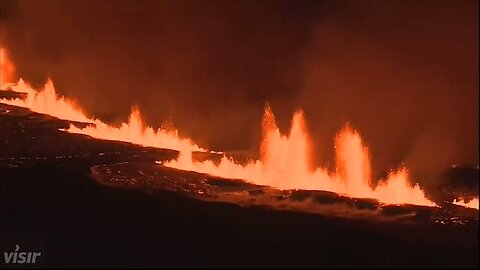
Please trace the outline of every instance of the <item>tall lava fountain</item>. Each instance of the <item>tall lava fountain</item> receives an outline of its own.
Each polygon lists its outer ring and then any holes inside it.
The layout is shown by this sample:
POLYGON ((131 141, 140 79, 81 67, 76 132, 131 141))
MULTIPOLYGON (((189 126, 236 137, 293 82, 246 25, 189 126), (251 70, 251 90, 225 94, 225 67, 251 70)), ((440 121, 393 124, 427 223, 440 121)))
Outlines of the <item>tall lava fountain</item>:
POLYGON ((375 187, 371 182, 370 176, 371 172, 370 159, 367 148, 363 145, 360 135, 348 126, 341 130, 337 135, 335 140, 336 160, 336 170, 333 174, 322 168, 310 169, 310 146, 304 117, 301 111, 296 112, 293 116, 290 132, 287 136, 281 134, 270 107, 266 106, 263 119, 263 137, 260 160, 248 162, 244 166, 224 156, 218 165, 210 160, 199 162, 193 162, 190 152, 181 152, 179 158, 163 165, 179 169, 201 172, 226 178, 232 178, 243 179, 258 184, 271 186, 282 189, 292 189, 325 190, 344 194, 352 197, 373 198, 385 203, 399 204, 406 203, 431 206, 436 205, 428 199, 418 185, 413 186, 409 183, 407 170, 403 168, 398 171, 391 171, 387 179, 380 180, 375 187))
POLYGON ((312 169, 310 163, 311 151, 305 119, 302 111, 297 111, 293 116, 291 128, 288 135, 282 135, 276 123, 274 115, 270 107, 266 106, 262 122, 263 136, 260 152, 260 160, 252 160, 245 164, 240 164, 225 155, 217 165, 211 160, 197 162, 192 160, 192 151, 207 151, 186 138, 181 138, 177 131, 164 128, 154 129, 144 125, 138 109, 133 109, 128 121, 120 126, 113 126, 96 119, 87 117, 76 103, 67 98, 57 96, 52 81, 48 80, 44 88, 39 92, 21 79, 16 83, 8 83, 5 79, 11 79, 13 67, 6 57, 6 51, 2 49, 2 86, 11 90, 28 93, 26 99, 2 100, 0 101, 9 104, 29 108, 34 111, 51 115, 59 118, 90 123, 87 127, 81 128, 71 125, 67 132, 83 134, 102 139, 124 141, 146 146, 175 149, 179 151, 179 157, 163 165, 175 168, 205 173, 225 178, 241 179, 258 184, 271 186, 282 189, 326 190, 343 194, 353 197, 374 198, 384 203, 401 204, 405 203, 431 206, 436 205, 427 198, 418 185, 411 185, 408 179, 408 172, 406 168, 390 172, 387 178, 379 180, 376 184, 372 182, 369 149, 363 144, 360 134, 347 125, 335 137, 336 168, 333 173, 322 167, 312 169))

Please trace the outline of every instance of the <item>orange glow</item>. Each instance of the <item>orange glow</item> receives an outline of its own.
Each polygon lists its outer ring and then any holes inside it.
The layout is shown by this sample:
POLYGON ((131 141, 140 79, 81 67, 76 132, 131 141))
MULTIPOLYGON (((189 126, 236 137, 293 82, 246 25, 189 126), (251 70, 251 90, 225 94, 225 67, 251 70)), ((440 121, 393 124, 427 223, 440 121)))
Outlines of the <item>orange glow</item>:
POLYGON ((15 84, 8 84, 8 89, 19 92, 23 92, 27 94, 26 99, 16 99, 10 100, 4 99, 0 101, 7 104, 28 108, 33 111, 46 114, 63 119, 75 121, 91 123, 93 120, 86 117, 80 108, 76 104, 75 102, 67 98, 57 96, 52 80, 47 81, 42 90, 38 91, 36 90, 22 79, 21 79, 15 84))
POLYGON ((435 205, 427 199, 426 199, 425 195, 418 184, 411 186, 408 176, 408 172, 406 168, 403 168, 398 171, 394 172, 390 172, 388 178, 379 182, 374 191, 374 197, 380 201, 393 204, 399 204, 407 202, 411 204, 424 205, 435 205))
POLYGON ((243 179, 256 184, 267 185, 282 189, 326 190, 343 194, 353 197, 374 198, 384 203, 397 204, 412 204, 434 206, 435 204, 426 198, 424 193, 418 185, 413 186, 409 183, 407 169, 402 169, 397 172, 391 172, 387 179, 379 182, 376 187, 372 187, 370 180, 371 169, 368 149, 363 145, 359 134, 347 126, 337 135, 335 143, 337 169, 335 173, 329 173, 325 168, 318 168, 312 171, 309 167, 309 150, 308 135, 305 128, 305 120, 301 111, 294 113, 291 130, 288 136, 281 135, 271 110, 267 105, 263 120, 263 139, 261 149, 261 160, 251 161, 245 165, 238 164, 233 160, 224 156, 218 165, 209 160, 201 162, 193 162, 189 152, 182 152, 177 160, 166 162, 165 166, 204 173, 226 178, 234 178, 243 179))
POLYGON ((469 208, 479 209, 479 198, 474 198, 468 202, 465 201, 467 200, 459 200, 455 199, 454 204, 457 205, 469 208))
POLYGON ((7 87, 7 83, 13 81, 13 77, 15 69, 12 63, 8 57, 8 55, 6 49, 2 48, 0 48, 0 89, 4 89, 7 87))
MULTIPOLYGON (((21 78, 17 83, 12 83, 8 81, 2 82, 6 89, 19 92, 23 92, 27 94, 26 99, 0 99, 0 102, 11 105, 28 108, 33 111, 50 115, 61 119, 89 123, 93 124, 82 129, 71 125, 67 131, 73 133, 85 134, 93 137, 101 139, 123 141, 146 146, 178 150, 201 151, 205 151, 193 143, 188 139, 183 139, 178 136, 178 132, 175 130, 160 129, 156 130, 150 127, 145 127, 142 120, 138 109, 133 108, 127 123, 122 123, 120 127, 111 126, 97 119, 88 118, 74 101, 65 97, 58 96, 56 92, 52 81, 48 80, 44 86, 39 92, 21 78)), ((9 61, 3 66, 3 61, 8 59, 6 56, 6 51, 2 49, 2 78, 4 73, 9 74, 10 70, 13 70, 13 66, 9 61)))
POLYGON ((99 120, 86 117, 80 108, 71 100, 67 98, 58 96, 55 91, 52 81, 48 80, 43 89, 38 91, 22 80, 21 78, 17 84, 9 84, 9 90, 27 93, 27 99, 12 99, 14 100, 1 99, 0 102, 12 105, 29 108, 33 111, 46 114, 63 119, 80 122, 91 123, 91 125, 81 128, 71 125, 67 131, 73 133, 88 135, 99 139, 114 140, 128 142, 145 146, 173 149, 175 150, 188 149, 195 151, 203 151, 203 149, 194 144, 188 139, 183 139, 178 136, 178 132, 174 130, 161 129, 155 130, 150 127, 145 127, 141 118, 138 109, 133 108, 127 123, 123 123, 118 127, 111 126, 99 120))
MULTIPOLYGON (((424 193, 417 185, 413 186, 409 183, 407 169, 402 169, 397 172, 391 172, 388 178, 381 181, 376 187, 372 187, 370 159, 367 147, 363 145, 360 135, 348 126, 341 130, 335 139, 336 161, 336 172, 329 172, 324 168, 312 169, 310 163, 311 149, 303 111, 296 112, 293 116, 291 129, 288 135, 282 135, 276 124, 275 117, 269 106, 266 107, 263 119, 263 138, 260 151, 260 160, 252 161, 242 165, 224 156, 218 165, 209 160, 195 163, 192 159, 192 151, 205 151, 190 140, 180 138, 177 131, 161 128, 156 130, 145 126, 137 109, 133 108, 128 121, 116 127, 95 119, 86 117, 80 108, 71 100, 56 94, 52 81, 48 80, 43 89, 38 91, 21 79, 16 84, 4 82, 8 89, 27 93, 27 99, 0 100, 0 102, 23 107, 63 119, 91 123, 88 127, 81 128, 71 125, 66 132, 83 134, 102 139, 122 141, 153 147, 174 149, 180 151, 178 159, 164 163, 165 166, 204 173, 226 178, 241 179, 262 185, 267 185, 282 189, 326 190, 354 197, 374 198, 384 203, 401 204, 406 203, 431 206, 436 205, 426 198, 424 193)), ((5 70, 2 63, 2 75, 5 70)))
POLYGON ((141 118, 139 110, 135 107, 133 107, 127 123, 122 123, 119 128, 112 126, 95 119, 94 125, 91 125, 84 128, 79 128, 71 124, 68 130, 68 132, 88 135, 96 138, 128 142, 145 146, 178 150, 201 151, 205 150, 194 144, 188 139, 183 139, 178 136, 178 131, 176 130, 159 129, 155 130, 153 128, 145 126, 141 118))
POLYGON ((347 194, 359 197, 371 197, 370 178, 371 171, 368 150, 363 144, 359 134, 348 126, 346 126, 337 136, 335 140, 336 168, 336 175, 340 180, 344 186, 344 192, 347 194))

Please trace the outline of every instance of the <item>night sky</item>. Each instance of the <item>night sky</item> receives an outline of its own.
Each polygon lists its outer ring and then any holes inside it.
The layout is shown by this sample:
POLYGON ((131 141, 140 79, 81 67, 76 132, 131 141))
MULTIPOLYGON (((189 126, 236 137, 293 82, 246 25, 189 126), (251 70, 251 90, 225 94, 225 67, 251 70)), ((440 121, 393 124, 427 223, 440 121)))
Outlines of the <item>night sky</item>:
POLYGON ((334 135, 348 122, 361 133, 370 150, 375 174, 404 162, 414 173, 427 172, 433 176, 454 164, 478 165, 478 1, 365 1, 228 1, 137 1, 41 0, 21 1, 1 0, 1 44, 8 49, 20 75, 27 80, 40 85, 51 76, 59 93, 75 98, 88 114, 116 123, 127 119, 131 105, 138 105, 149 125, 159 126, 166 120, 172 121, 182 135, 190 137, 202 146, 218 150, 250 150, 256 153, 260 142, 262 110, 266 102, 270 103, 283 131, 288 130, 291 115, 297 108, 303 108, 315 146, 315 163, 323 165, 332 164, 334 135))

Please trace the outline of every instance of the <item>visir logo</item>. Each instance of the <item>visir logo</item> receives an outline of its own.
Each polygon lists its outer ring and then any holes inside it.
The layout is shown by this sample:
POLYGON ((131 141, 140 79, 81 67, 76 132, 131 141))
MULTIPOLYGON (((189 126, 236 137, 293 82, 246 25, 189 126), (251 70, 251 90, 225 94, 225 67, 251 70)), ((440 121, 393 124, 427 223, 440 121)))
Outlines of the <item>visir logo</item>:
POLYGON ((11 252, 4 252, 4 256, 5 264, 10 264, 8 263, 17 264, 32 264, 36 263, 37 257, 41 257, 41 252, 18 252, 20 251, 20 247, 21 246, 17 245, 15 247, 15 251, 11 252))

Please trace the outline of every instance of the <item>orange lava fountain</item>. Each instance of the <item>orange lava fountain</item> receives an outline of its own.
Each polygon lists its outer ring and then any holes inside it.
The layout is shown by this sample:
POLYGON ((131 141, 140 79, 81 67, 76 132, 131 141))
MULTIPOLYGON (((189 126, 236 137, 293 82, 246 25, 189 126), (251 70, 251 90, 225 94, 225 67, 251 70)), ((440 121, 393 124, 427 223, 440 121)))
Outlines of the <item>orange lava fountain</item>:
POLYGON ((479 198, 474 198, 468 202, 465 201, 467 200, 459 200, 455 199, 454 204, 457 205, 469 208, 479 209, 479 198))
POLYGON ((127 123, 123 123, 118 127, 113 126, 96 119, 88 118, 74 101, 65 97, 58 96, 56 92, 52 81, 48 80, 44 87, 39 91, 35 89, 21 78, 16 84, 3 80, 12 78, 13 72, 13 64, 8 60, 5 49, 2 49, 1 61, 2 65, 1 74, 2 74, 2 88, 13 91, 27 93, 26 99, 0 99, 0 102, 11 105, 28 108, 33 111, 72 121, 89 123, 92 125, 82 128, 71 125, 66 131, 73 133, 83 134, 102 139, 128 142, 144 146, 173 149, 175 150, 206 151, 187 139, 180 138, 177 130, 161 128, 156 130, 143 124, 139 110, 133 107, 127 123))
POLYGON ((7 87, 7 83, 13 81, 14 67, 8 56, 6 49, 2 48, 0 48, 0 89, 4 89, 7 87))
POLYGON ((15 84, 11 83, 5 84, 7 89, 28 94, 25 99, 15 99, 11 100, 5 99, 0 100, 3 103, 31 109, 33 111, 68 120, 81 122, 92 123, 95 121, 88 118, 76 104, 75 102, 67 98, 57 96, 52 80, 48 80, 42 89, 38 91, 22 79, 21 79, 15 84))
POLYGON ((403 169, 390 173, 387 179, 382 180, 373 188, 370 177, 371 171, 370 160, 367 148, 363 145, 359 134, 347 126, 338 134, 335 141, 336 157, 336 173, 329 173, 325 168, 318 168, 312 171, 309 167, 309 150, 308 135, 305 128, 305 120, 301 111, 294 113, 291 130, 288 136, 281 135, 271 109, 267 106, 265 110, 263 121, 263 140, 261 150, 261 159, 242 165, 224 156, 218 165, 211 161, 193 162, 189 152, 182 152, 177 160, 166 162, 165 166, 204 173, 226 178, 237 178, 250 181, 256 184, 267 185, 282 189, 326 190, 347 195, 353 197, 374 198, 384 203, 397 204, 413 204, 431 206, 436 205, 428 199, 418 185, 413 186, 409 183, 407 169, 403 169))
POLYGON ((300 110, 294 114, 290 133, 286 136, 281 134, 276 124, 274 115, 267 105, 263 120, 263 137, 260 160, 251 161, 243 166, 224 156, 218 165, 209 160, 201 162, 192 162, 192 151, 205 151, 190 140, 180 138, 177 131, 161 128, 156 130, 144 125, 138 110, 134 107, 127 122, 116 127, 92 118, 88 118, 72 100, 57 95, 52 82, 48 81, 39 92, 21 79, 16 83, 8 83, 7 79, 12 78, 13 66, 6 56, 5 50, 2 50, 1 85, 10 90, 27 93, 27 99, 0 99, 0 102, 28 108, 35 111, 68 120, 92 123, 83 129, 72 125, 65 131, 75 133, 84 134, 101 139, 124 141, 146 146, 179 150, 179 157, 175 160, 167 162, 163 165, 175 168, 200 172, 227 178, 243 179, 257 184, 273 186, 282 189, 328 190, 354 197, 374 198, 384 203, 401 204, 405 203, 431 206, 436 205, 426 198, 424 193, 418 185, 413 186, 409 185, 407 169, 403 169, 390 173, 387 179, 381 181, 374 187, 370 180, 371 171, 369 154, 358 133, 347 126, 335 138, 336 160, 336 171, 332 173, 323 168, 310 169, 310 147, 303 114, 300 110))
POLYGON ((179 138, 178 131, 174 129, 172 130, 161 128, 156 130, 151 127, 146 127, 144 124, 139 111, 136 107, 133 107, 127 123, 122 123, 120 127, 115 127, 98 120, 94 120, 94 124, 83 128, 79 128, 71 124, 67 132, 82 134, 102 139, 128 142, 145 146, 178 150, 201 151, 207 151, 199 147, 188 139, 179 138))

